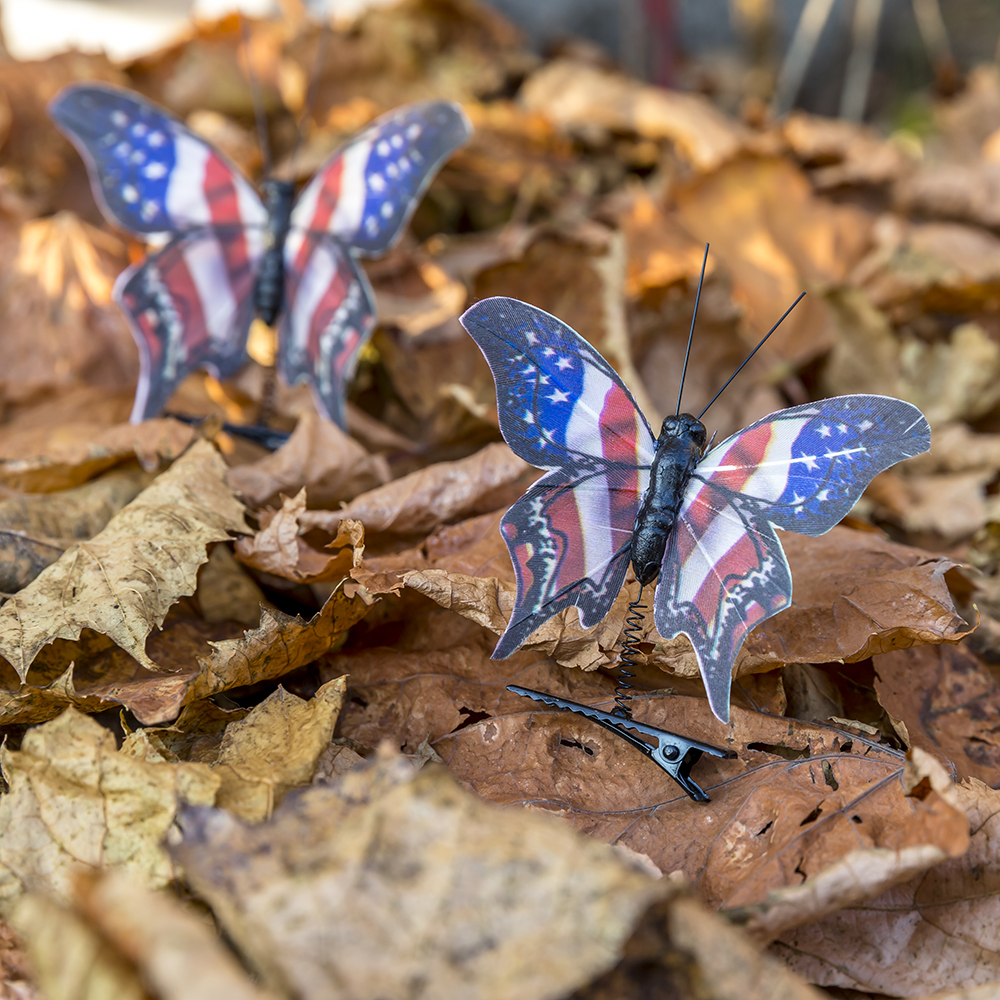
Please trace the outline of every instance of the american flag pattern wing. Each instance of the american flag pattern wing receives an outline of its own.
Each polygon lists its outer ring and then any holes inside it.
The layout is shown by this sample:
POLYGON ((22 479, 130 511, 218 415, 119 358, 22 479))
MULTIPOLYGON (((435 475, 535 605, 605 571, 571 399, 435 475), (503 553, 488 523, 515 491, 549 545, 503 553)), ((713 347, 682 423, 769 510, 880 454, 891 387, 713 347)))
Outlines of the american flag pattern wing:
POLYGON ((468 140, 472 128, 459 105, 449 102, 423 102, 405 106, 382 116, 340 150, 332 154, 301 193, 292 213, 287 255, 294 259, 299 255, 298 243, 305 233, 325 233, 350 247, 358 255, 383 254, 400 236, 427 186, 445 159, 468 140))
POLYGON ((93 190, 106 217, 132 233, 150 237, 217 225, 265 226, 268 213, 248 180, 220 153, 168 113, 129 91, 103 84, 79 84, 66 87, 49 104, 49 114, 78 149, 88 169, 93 190))
POLYGON ((163 249, 123 272, 115 285, 115 296, 126 316, 140 352, 140 373, 131 420, 136 422, 156 416, 180 382, 200 366, 208 369, 221 379, 235 374, 244 360, 248 331, 254 315, 252 294, 255 261, 248 255, 243 233, 237 229, 227 233, 217 230, 196 230, 173 239, 163 249))
POLYGON ((461 317, 463 324, 483 352, 495 378, 501 432, 512 450, 526 461, 548 471, 504 516, 501 528, 515 568, 517 588, 514 611, 493 655, 498 658, 508 656, 543 622, 568 606, 577 605, 581 623, 588 628, 606 615, 622 584, 629 561, 632 532, 639 504, 647 486, 656 440, 625 385, 605 359, 577 333, 548 313, 514 299, 499 297, 480 301, 461 317))
POLYGON ((896 463, 926 451, 930 444, 930 427, 916 406, 890 397, 857 394, 800 405, 767 416, 724 441, 705 456, 691 478, 663 562, 654 601, 654 621, 664 639, 685 633, 693 643, 713 711, 723 722, 728 720, 732 666, 747 634, 756 625, 790 605, 793 583, 774 527, 814 535, 826 533, 846 515, 875 475, 896 463))
POLYGON ((278 369, 289 386, 305 380, 310 384, 317 407, 329 419, 346 429, 345 386, 353 375, 359 352, 371 334, 375 321, 375 307, 367 280, 350 253, 340 244, 329 237, 309 235, 299 243, 299 255, 292 261, 286 260, 285 281, 286 311, 281 323, 278 351, 278 369))

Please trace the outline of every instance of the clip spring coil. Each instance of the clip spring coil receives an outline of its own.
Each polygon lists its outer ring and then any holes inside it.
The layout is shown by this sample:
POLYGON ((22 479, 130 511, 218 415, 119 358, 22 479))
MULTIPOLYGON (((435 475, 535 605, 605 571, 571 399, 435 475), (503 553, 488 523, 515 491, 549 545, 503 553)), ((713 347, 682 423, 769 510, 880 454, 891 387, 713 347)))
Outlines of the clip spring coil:
POLYGON ((629 682, 635 675, 634 671, 637 667, 636 658, 640 655, 639 644, 646 607, 642 602, 642 587, 636 599, 630 602, 628 612, 625 618, 625 626, 622 632, 622 650, 619 663, 619 677, 615 692, 615 705, 614 714, 631 721, 632 715, 630 704, 634 687, 629 682))

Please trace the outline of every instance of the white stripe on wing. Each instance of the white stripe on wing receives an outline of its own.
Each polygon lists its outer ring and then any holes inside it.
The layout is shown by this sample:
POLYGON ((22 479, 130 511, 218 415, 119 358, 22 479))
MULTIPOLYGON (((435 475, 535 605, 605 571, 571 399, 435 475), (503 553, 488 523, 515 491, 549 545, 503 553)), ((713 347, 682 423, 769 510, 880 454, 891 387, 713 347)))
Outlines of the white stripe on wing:
POLYGON ((205 225, 211 222, 211 215, 205 192, 205 167, 211 152, 205 145, 182 132, 176 132, 173 136, 175 152, 175 165, 168 182, 165 201, 167 212, 172 219, 182 225, 196 226, 205 225))
POLYGON ((340 187, 335 209, 328 228, 331 233, 347 242, 358 233, 361 228, 365 208, 368 197, 366 170, 371 148, 371 141, 362 141, 349 146, 344 152, 340 182, 340 187))
MULTIPOLYGON (((695 547, 680 568, 676 598, 680 602, 692 602, 707 579, 716 572, 716 567, 725 556, 741 539, 747 532, 742 522, 736 522, 726 517, 714 515, 700 540, 695 537, 695 547)), ((695 496, 691 502, 699 502, 695 496)))
POLYGON ((183 250, 184 259, 198 293, 206 325, 206 331, 211 341, 222 342, 228 338, 237 308, 233 295, 230 279, 221 247, 217 239, 207 236, 201 239, 196 239, 183 250))
POLYGON ((300 366, 308 345, 311 327, 314 315, 337 272, 337 265, 332 255, 322 246, 317 246, 309 256, 294 301, 291 305, 288 316, 288 328, 291 333, 288 358, 294 367, 300 366))

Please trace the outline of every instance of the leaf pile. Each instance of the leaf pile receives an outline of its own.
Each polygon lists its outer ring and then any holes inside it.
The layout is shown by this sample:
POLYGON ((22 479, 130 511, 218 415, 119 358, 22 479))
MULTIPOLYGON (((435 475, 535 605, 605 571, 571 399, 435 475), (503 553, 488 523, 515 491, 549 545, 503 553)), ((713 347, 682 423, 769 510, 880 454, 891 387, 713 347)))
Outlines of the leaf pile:
POLYGON ((202 420, 127 422, 139 360, 110 294, 116 274, 142 251, 103 224, 76 153, 46 121, 43 106, 64 83, 97 78, 130 87, 169 107, 257 178, 262 170, 238 19, 200 23, 174 45, 124 66, 81 54, 0 66, 0 766, 0 992, 14 998, 482 998, 818 1000, 827 989, 943 1000, 1000 993, 1000 680, 1000 240, 995 188, 1000 72, 975 69, 961 93, 932 107, 933 129, 902 142, 858 126, 794 112, 781 122, 735 120, 701 95, 655 88, 609 69, 576 46, 544 61, 495 12, 470 0, 407 0, 321 32, 291 4, 284 19, 247 25, 279 174, 305 180, 331 149, 380 113, 408 100, 461 100, 476 133, 435 178, 399 247, 366 265, 381 321, 350 390, 347 433, 319 418, 306 389, 272 384, 268 332, 253 331, 253 362, 227 383, 198 372, 178 389, 167 410, 202 420), (712 430, 724 435, 776 408, 846 391, 891 393, 923 406, 935 435, 931 452, 879 475, 844 523, 822 538, 783 535, 795 586, 792 606, 751 633, 737 662, 730 727, 710 715, 690 645, 642 627, 634 717, 736 752, 732 759, 702 758, 692 775, 712 799, 698 805, 633 748, 582 717, 543 710, 505 690, 511 682, 611 710, 631 579, 602 624, 584 631, 573 609, 547 622, 507 661, 489 659, 513 605, 514 577, 498 519, 538 476, 500 440, 492 376, 457 316, 484 295, 514 295, 560 316, 603 352, 633 390, 653 426, 674 406, 704 243, 712 245, 684 401, 696 413, 801 290, 810 294, 711 409, 712 430), (264 414, 290 438, 273 453, 220 429, 264 414), (325 46, 303 142, 294 140, 317 51, 325 46))

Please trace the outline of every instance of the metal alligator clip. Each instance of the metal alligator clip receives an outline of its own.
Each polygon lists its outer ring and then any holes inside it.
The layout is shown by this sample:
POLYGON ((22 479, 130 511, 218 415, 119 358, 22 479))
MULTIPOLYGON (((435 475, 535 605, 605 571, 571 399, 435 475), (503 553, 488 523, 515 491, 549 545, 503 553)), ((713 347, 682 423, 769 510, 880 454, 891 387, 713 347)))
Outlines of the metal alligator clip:
POLYGON ((515 685, 507 685, 506 690, 553 708, 565 710, 588 718, 625 740, 658 765, 683 788, 692 799, 701 802, 710 802, 709 796, 690 778, 690 771, 703 753, 725 759, 736 757, 735 753, 613 714, 558 697, 515 685), (638 733, 656 740, 655 747, 632 733, 638 733))

